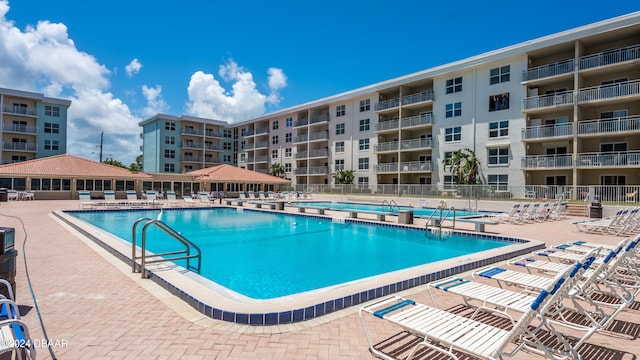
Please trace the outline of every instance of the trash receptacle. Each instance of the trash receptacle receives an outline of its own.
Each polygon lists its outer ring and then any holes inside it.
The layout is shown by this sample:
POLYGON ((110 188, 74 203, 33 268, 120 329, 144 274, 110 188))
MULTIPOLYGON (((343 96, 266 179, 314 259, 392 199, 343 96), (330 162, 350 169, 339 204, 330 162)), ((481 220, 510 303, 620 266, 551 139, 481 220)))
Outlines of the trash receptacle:
POLYGON ((603 215, 601 203, 599 201, 595 201, 591 203, 589 210, 589 217, 592 218, 602 218, 603 215))
POLYGON ((283 211, 284 210, 284 206, 285 202, 283 201, 277 201, 275 204, 275 210, 283 211))
POLYGON ((411 210, 402 210, 398 211, 398 223, 401 224, 413 224, 413 218, 414 212, 411 210))
POLYGON ((7 202, 8 200, 8 192, 7 188, 0 188, 0 202, 7 202))
MULTIPOLYGON (((14 299, 16 296, 16 285, 15 281, 16 273, 16 268, 17 250, 9 250, 0 256, 0 278, 8 281, 11 285, 13 293, 14 299)), ((0 294, 8 298, 9 298, 8 288, 7 290, 5 286, 0 286, 0 294)))

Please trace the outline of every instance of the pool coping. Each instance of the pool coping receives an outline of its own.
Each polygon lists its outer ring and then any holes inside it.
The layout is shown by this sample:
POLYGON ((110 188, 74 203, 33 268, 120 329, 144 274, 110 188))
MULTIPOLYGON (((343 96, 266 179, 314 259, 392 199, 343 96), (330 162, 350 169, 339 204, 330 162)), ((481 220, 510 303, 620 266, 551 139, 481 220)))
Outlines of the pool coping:
MULTIPOLYGON (((329 287, 274 299, 260 300, 231 296, 218 289, 212 289, 190 276, 184 274, 175 267, 158 266, 148 268, 149 278, 172 294, 185 302, 199 313, 212 319, 243 325, 265 326, 293 324, 314 319, 394 293, 410 289, 427 283, 506 260, 510 258, 544 248, 544 243, 536 240, 515 238, 498 235, 454 230, 447 230, 448 234, 469 235, 512 242, 509 246, 493 249, 374 276, 329 287)), ((61 210, 52 212, 59 219, 125 263, 130 264, 131 247, 124 244, 123 240, 68 214, 61 210)), ((425 230, 419 226, 377 222, 364 219, 340 219, 339 221, 421 230, 425 230)), ((325 219, 334 219, 333 217, 313 214, 287 213, 287 215, 325 219)), ((203 209, 203 207, 166 209, 172 211, 186 211, 203 209)), ((269 210, 243 208, 242 211, 258 211, 275 212, 269 210)), ((73 212, 82 211, 112 211, 101 209, 99 210, 68 210, 73 212)), ((239 209, 231 206, 218 206, 224 208, 239 209)))

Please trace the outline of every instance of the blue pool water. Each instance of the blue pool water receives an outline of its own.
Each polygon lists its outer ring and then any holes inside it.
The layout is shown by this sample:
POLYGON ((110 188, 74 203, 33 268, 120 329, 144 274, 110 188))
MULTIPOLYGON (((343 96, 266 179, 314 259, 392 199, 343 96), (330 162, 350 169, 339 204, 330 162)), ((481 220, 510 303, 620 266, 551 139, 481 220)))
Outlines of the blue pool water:
MULTIPOLYGON (((67 212, 72 215, 130 242, 133 223, 144 216, 155 220, 160 214, 161 220, 199 246, 203 256, 201 275, 229 289, 254 299, 267 299, 299 293, 467 254, 508 245, 507 241, 461 236, 447 236, 440 238, 428 235, 424 231, 390 226, 380 226, 358 223, 335 223, 324 218, 254 211, 243 211, 227 208, 209 208, 205 209, 166 210, 161 215, 159 210, 67 212)), ((154 253, 181 249, 176 242, 152 227, 147 234, 148 249, 154 253)), ((141 237, 139 233, 137 237, 139 243, 141 237)))
MULTIPOLYGON (((389 211, 389 205, 360 203, 320 201, 314 202, 310 201, 308 202, 295 202, 295 206, 306 206, 321 207, 326 209, 350 211, 351 210, 356 211, 360 210, 369 211, 389 211)), ((415 217, 430 217, 434 212, 436 217, 440 215, 440 210, 433 208, 419 208, 407 206, 395 206, 395 205, 390 208, 396 216, 399 210, 412 210, 415 217)), ((481 216, 485 214, 490 214, 495 212, 461 210, 463 209, 456 209, 456 217, 481 216)), ((445 209, 443 216, 453 217, 453 212, 448 213, 448 209, 445 209)))

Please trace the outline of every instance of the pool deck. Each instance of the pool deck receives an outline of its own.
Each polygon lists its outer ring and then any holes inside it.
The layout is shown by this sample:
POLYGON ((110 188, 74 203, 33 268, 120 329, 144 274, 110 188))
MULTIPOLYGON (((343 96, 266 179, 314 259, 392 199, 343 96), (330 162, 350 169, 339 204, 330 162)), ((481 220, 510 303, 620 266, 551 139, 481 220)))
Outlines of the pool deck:
MULTIPOLYGON (((14 201, 0 204, 0 214, 21 217, 28 234, 25 249, 29 274, 42 316, 46 331, 56 356, 61 359, 344 359, 372 359, 357 313, 358 305, 315 319, 299 323, 269 327, 241 325, 218 321, 205 317, 152 281, 140 279, 140 274, 131 274, 130 267, 91 242, 75 234, 50 214, 53 210, 78 209, 78 201, 14 201)), ((619 314, 610 330, 593 336, 581 349, 587 359, 594 358, 630 359, 640 354, 640 305, 636 302, 632 308, 619 314)), ((579 218, 568 218, 559 221, 522 225, 502 224, 488 227, 486 231, 498 234, 539 240, 549 245, 577 239, 617 245, 621 237, 580 233, 569 223, 579 218)), ((24 232, 18 219, 0 216, 0 226, 16 227, 16 247, 19 251, 16 282, 17 301, 34 339, 43 339, 43 333, 29 292, 23 257, 24 232)), ((376 340, 387 339, 401 330, 382 322, 370 328, 376 340)), ((424 286, 406 290, 402 294, 421 302, 431 304, 424 286)), ((440 297, 439 306, 446 308, 461 303, 457 297, 440 297)), ((51 359, 46 348, 38 347, 38 359, 51 359)), ((542 358, 522 352, 515 359, 542 358)), ((459 228, 473 229, 473 224, 460 223, 459 228)))

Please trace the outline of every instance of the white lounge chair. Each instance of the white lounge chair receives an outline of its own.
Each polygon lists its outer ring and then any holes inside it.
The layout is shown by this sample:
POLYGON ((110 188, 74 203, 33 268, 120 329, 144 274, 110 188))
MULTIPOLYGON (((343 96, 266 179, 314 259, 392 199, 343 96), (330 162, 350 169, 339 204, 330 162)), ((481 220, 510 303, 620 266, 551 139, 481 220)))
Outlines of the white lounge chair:
POLYGON ((209 205, 213 204, 213 201, 210 200, 209 195, 209 194, 205 192, 202 192, 198 194, 198 198, 201 204, 205 205, 209 205))
POLYGON ((268 200, 267 199, 265 196, 264 192, 263 191, 259 191, 258 194, 258 199, 264 201, 268 200))
POLYGON ((116 200, 114 191, 104 191, 104 195, 105 199, 104 204, 106 206, 113 207, 117 207, 120 205, 119 204, 116 200))
POLYGON ((153 207, 160 206, 160 202, 158 202, 158 194, 154 191, 147 191, 145 194, 146 200, 146 204, 153 207))
POLYGON ((502 213, 494 214, 490 216, 492 220, 502 223, 516 223, 520 222, 521 203, 515 203, 511 209, 509 213, 502 213))
POLYGON ((239 196, 239 199, 242 200, 248 200, 248 199, 244 191, 240 191, 238 192, 239 196))
POLYGON ((94 208, 97 204, 96 202, 91 201, 90 192, 88 191, 79 191, 79 195, 80 207, 84 209, 90 208, 94 208))
POLYGON ((494 359, 511 356, 524 348, 540 353, 549 358, 559 355, 570 356, 576 358, 581 357, 561 333, 556 331, 545 315, 548 307, 566 296, 571 286, 570 270, 558 275, 544 287, 529 305, 517 322, 512 320, 513 327, 509 331, 466 317, 400 297, 395 296, 361 307, 359 314, 372 354, 381 358, 390 360, 394 358, 377 349, 367 329, 365 318, 366 314, 388 321, 424 339, 413 347, 407 359, 411 359, 420 349, 425 348, 455 359, 454 350, 464 352, 485 359, 494 359), (553 349, 548 347, 540 336, 546 336, 550 333, 561 345, 563 349, 553 349), (518 345, 509 345, 513 342, 518 342, 518 345), (544 335, 539 334, 543 329, 544 335))
POLYGON ((248 199, 251 200, 257 200, 257 198, 255 196, 253 191, 248 191, 247 194, 248 199))
POLYGON ((197 206, 200 204, 195 201, 194 200, 191 196, 183 196, 184 203, 188 206, 193 207, 197 206))
POLYGON ((166 195, 167 201, 167 205, 170 206, 175 207, 180 206, 180 203, 177 198, 176 195, 175 191, 167 191, 166 195))
POLYGON ((143 202, 139 201, 137 196, 137 192, 133 190, 128 190, 126 193, 127 199, 126 204, 129 206, 136 206, 143 205, 143 202))
POLYGON ((8 189, 7 192, 9 202, 11 200, 19 200, 19 196, 17 191, 12 189, 8 189))

